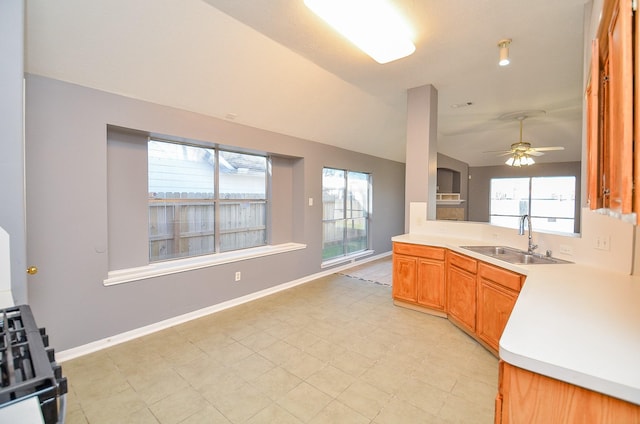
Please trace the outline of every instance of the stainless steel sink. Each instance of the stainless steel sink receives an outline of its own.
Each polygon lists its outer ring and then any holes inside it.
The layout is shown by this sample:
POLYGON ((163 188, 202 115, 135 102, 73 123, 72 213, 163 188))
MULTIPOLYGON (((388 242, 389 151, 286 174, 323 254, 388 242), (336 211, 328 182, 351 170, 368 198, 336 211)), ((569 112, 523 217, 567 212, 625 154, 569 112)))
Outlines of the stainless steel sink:
POLYGON ((514 264, 524 264, 528 265, 533 264, 562 264, 571 263, 571 262, 551 257, 538 254, 530 254, 524 251, 505 246, 459 246, 465 249, 514 264))

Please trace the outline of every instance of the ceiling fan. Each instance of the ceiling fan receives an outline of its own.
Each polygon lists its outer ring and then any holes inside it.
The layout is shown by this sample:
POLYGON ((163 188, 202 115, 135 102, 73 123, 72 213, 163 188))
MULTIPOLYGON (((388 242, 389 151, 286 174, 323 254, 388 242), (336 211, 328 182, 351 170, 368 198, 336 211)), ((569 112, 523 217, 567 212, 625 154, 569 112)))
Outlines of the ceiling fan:
POLYGON ((510 156, 505 164, 512 166, 530 165, 535 163, 531 157, 532 156, 542 156, 547 151, 557 151, 564 150, 564 147, 560 146, 538 147, 532 147, 530 142, 523 141, 522 137, 523 131, 523 121, 528 117, 525 115, 521 115, 514 117, 519 121, 520 127, 520 134, 519 141, 510 145, 510 150, 492 151, 488 151, 483 153, 497 153, 497 156, 510 156))

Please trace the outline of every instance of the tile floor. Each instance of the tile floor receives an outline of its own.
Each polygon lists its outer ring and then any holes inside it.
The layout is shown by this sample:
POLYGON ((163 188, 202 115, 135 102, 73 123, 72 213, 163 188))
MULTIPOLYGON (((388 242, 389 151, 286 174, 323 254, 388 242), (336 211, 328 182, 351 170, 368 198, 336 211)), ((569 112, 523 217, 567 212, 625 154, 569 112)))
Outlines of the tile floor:
POLYGON ((342 275, 334 274, 273 295, 64 363, 62 368, 69 381, 66 423, 350 423, 401 424, 412 423, 491 423, 497 386, 497 359, 445 319, 393 306, 390 287, 342 275))

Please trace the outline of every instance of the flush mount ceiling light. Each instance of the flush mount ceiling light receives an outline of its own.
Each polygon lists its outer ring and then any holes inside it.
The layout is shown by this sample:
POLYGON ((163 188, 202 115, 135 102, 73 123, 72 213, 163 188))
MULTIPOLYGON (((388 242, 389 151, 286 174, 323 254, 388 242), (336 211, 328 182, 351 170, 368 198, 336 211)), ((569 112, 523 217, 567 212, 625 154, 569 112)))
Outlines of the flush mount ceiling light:
POLYGON ((509 64, 510 63, 509 54, 509 46, 512 40, 510 39, 503 39, 499 41, 498 46, 500 50, 499 57, 499 65, 501 66, 505 66, 509 64))
POLYGON ((415 46, 412 41, 412 32, 408 24, 391 4, 385 0, 303 0, 306 6, 363 51, 379 63, 384 64, 407 56, 415 52, 415 46))

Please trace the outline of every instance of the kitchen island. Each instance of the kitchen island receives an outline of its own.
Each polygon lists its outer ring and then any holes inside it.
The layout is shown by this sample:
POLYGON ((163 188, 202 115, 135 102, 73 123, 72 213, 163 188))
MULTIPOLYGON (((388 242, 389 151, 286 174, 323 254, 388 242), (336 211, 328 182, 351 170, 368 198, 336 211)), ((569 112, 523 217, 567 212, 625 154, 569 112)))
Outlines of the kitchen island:
MULTIPOLYGON (((392 242, 441 247, 525 275, 526 279, 499 342, 500 361, 514 367, 614 398, 631 407, 633 417, 640 417, 640 277, 604 270, 581 264, 518 265, 505 262, 461 247, 467 245, 493 244, 476 240, 440 235, 420 235, 406 234, 392 238, 392 242)), ((499 394, 497 402, 503 401, 499 394)))

